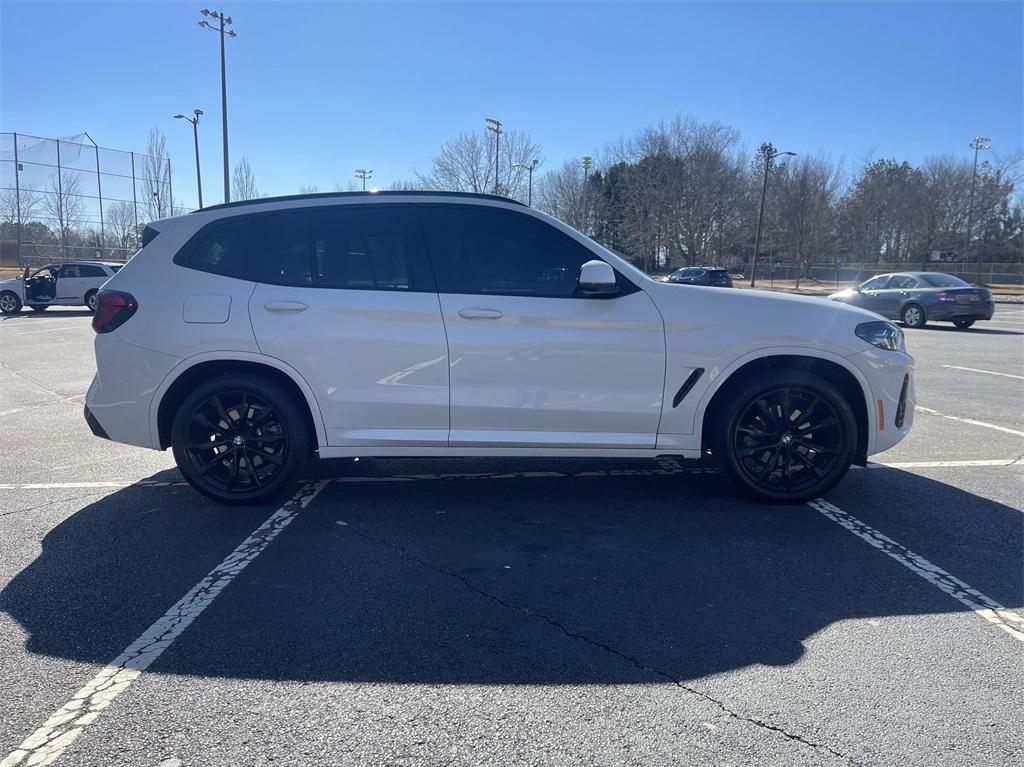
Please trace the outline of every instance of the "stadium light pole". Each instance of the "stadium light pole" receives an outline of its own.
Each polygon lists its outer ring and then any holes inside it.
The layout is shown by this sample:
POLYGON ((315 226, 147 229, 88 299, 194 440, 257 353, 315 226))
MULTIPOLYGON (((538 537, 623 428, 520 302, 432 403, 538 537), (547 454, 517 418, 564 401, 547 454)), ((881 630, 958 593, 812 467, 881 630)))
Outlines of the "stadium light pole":
POLYGON ((582 197, 583 197, 583 231, 586 235, 588 229, 589 215, 589 175, 592 164, 592 156, 583 156, 581 160, 584 171, 584 184, 582 197))
POLYGON ((528 206, 532 207, 532 180, 533 172, 539 164, 539 160, 535 158, 529 164, 515 163, 513 167, 526 169, 528 172, 528 206))
POLYGON ((366 191, 366 180, 372 177, 373 171, 372 169, 355 169, 355 176, 362 180, 362 191, 366 191))
POLYGON ((198 205, 200 211, 203 207, 201 172, 197 125, 204 112, 202 108, 194 108, 194 118, 180 113, 174 116, 175 119, 185 119, 192 124, 194 136, 194 145, 197 179, 198 205))
POLYGON ((205 8, 201 10, 201 15, 214 19, 217 23, 216 27, 205 19, 198 21, 198 26, 220 33, 220 53, 222 104, 223 163, 224 185, 224 202, 230 202, 230 178, 228 140, 228 129, 226 83, 225 46, 225 36, 236 37, 237 33, 225 27, 233 24, 232 18, 220 12, 215 12, 205 8))
POLYGON ((497 195, 500 193, 499 179, 499 144, 502 127, 502 123, 496 119, 492 118, 485 118, 486 128, 487 130, 495 133, 495 175, 494 194, 497 195))
POLYGON ((756 230, 754 251, 751 266, 751 273, 750 288, 755 287, 756 281, 756 266, 762 231, 764 209, 769 175, 772 162, 776 157, 783 156, 796 156, 796 152, 786 151, 777 151, 771 152, 770 144, 761 145, 766 148, 765 154, 765 168, 763 185, 757 226, 756 230))
MULTIPOLYGON (((966 232, 962 258, 963 270, 966 275, 967 262, 969 254, 971 232, 973 221, 974 202, 977 176, 979 150, 989 150, 991 138, 976 136, 968 146, 974 149, 972 180, 970 190, 966 232)), ((978 267, 978 277, 977 282, 981 283, 981 262, 979 256, 978 267)))

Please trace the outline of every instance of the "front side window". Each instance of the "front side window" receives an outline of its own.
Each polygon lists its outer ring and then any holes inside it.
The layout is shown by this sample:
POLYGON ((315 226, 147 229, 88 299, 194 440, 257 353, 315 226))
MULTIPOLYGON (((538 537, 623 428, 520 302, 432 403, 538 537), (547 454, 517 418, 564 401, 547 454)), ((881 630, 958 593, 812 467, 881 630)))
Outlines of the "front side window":
POLYGON ((873 278, 867 281, 860 286, 860 290, 865 291, 876 290, 880 290, 885 288, 890 278, 890 275, 882 275, 873 278))
POLYGON ((581 264, 598 257, 594 253, 542 221, 512 211, 455 205, 421 206, 420 211, 427 248, 441 291, 455 293, 556 297, 571 297, 576 295, 581 264))
POLYGON ((911 289, 917 286, 918 282, 914 277, 907 275, 898 275, 893 277, 888 287, 890 289, 895 289, 904 290, 911 289))

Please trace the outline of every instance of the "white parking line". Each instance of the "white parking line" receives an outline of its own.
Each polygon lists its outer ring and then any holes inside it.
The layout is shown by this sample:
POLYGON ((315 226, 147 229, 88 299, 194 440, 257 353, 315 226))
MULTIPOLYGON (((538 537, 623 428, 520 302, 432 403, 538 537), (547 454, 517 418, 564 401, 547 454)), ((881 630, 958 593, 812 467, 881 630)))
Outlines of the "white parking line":
POLYGON ((162 654, 214 600, 277 536, 318 494, 325 483, 305 484, 288 502, 280 507, 256 530, 116 658, 103 668, 63 706, 0 763, 0 767, 13 767, 23 762, 27 765, 48 765, 56 761, 84 730, 162 654))
POLYGON ((968 607, 981 617, 1002 629, 1017 641, 1024 642, 1024 617, 1010 610, 953 575, 829 502, 821 498, 808 502, 809 506, 900 563, 922 578, 968 607))
POLYGON ((981 369, 977 369, 973 368, 954 365, 945 365, 944 363, 943 368, 965 371, 1015 379, 1024 381, 1024 375, 1019 375, 981 369))
POLYGON ((1024 459, 1016 458, 980 460, 919 461, 903 462, 869 462, 866 468, 870 469, 881 468, 906 469, 921 468, 982 467, 1004 467, 1020 465, 1024 465, 1024 459))
POLYGON ((945 414, 930 408, 917 405, 914 410, 923 412, 951 420, 968 424, 987 428, 1019 436, 1024 436, 1024 431, 1017 430, 973 419, 966 418, 945 414))

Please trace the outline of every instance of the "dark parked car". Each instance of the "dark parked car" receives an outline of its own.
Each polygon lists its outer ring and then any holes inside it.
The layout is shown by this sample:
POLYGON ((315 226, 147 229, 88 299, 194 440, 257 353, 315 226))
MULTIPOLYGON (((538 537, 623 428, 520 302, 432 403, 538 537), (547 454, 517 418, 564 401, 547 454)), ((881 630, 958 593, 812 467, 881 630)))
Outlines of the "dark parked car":
POLYGON ((726 269, 715 267, 686 267, 673 272, 668 276, 667 281, 673 283, 707 286, 724 287, 733 288, 732 277, 726 269))
POLYGON ((856 287, 830 295, 829 299, 851 304, 877 313, 887 318, 899 320, 909 328, 921 328, 929 321, 950 321, 959 329, 968 329, 978 320, 990 320, 994 312, 994 300, 989 290, 972 286, 960 278, 940 272, 907 272, 878 275, 856 287))

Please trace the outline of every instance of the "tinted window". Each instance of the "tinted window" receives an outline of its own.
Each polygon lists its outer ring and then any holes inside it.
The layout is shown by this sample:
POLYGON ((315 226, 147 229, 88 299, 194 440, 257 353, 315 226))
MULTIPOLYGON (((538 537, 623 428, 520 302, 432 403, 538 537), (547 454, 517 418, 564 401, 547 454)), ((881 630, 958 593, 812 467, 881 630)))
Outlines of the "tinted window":
POLYGON ((116 273, 122 268, 122 265, 112 265, 108 268, 110 268, 111 272, 116 273))
POLYGON ((266 242, 266 229, 262 218, 246 217, 212 225, 204 234, 188 259, 187 264, 190 268, 231 277, 249 280, 255 280, 258 274, 266 242))
POLYGON ((914 277, 906 275, 897 275, 892 278, 888 286, 889 289, 910 289, 917 286, 918 282, 914 277))
POLYGON ((545 223, 528 216, 508 211, 452 205, 421 207, 420 211, 429 254, 437 277, 439 289, 445 292, 560 297, 570 297, 576 293, 581 264, 597 258, 591 251, 545 223))
POLYGON ((429 277, 423 273, 423 259, 418 247, 421 239, 413 213, 410 208, 374 205, 291 212, 276 214, 268 218, 271 231, 263 281, 274 284, 341 289, 406 290, 433 290, 429 277))
POLYGON ((107 276, 105 271, 100 266, 83 264, 78 266, 81 277, 103 277, 107 276))
POLYGON ((860 286, 860 290, 877 290, 884 289, 890 278, 890 275, 881 275, 867 281, 860 286))
POLYGON ((926 275, 922 275, 922 279, 927 283, 934 287, 941 288, 964 287, 969 287, 969 284, 963 280, 954 276, 942 273, 931 273, 926 275))
POLYGON ((81 276, 79 265, 64 265, 60 271, 60 278, 77 278, 81 276))

